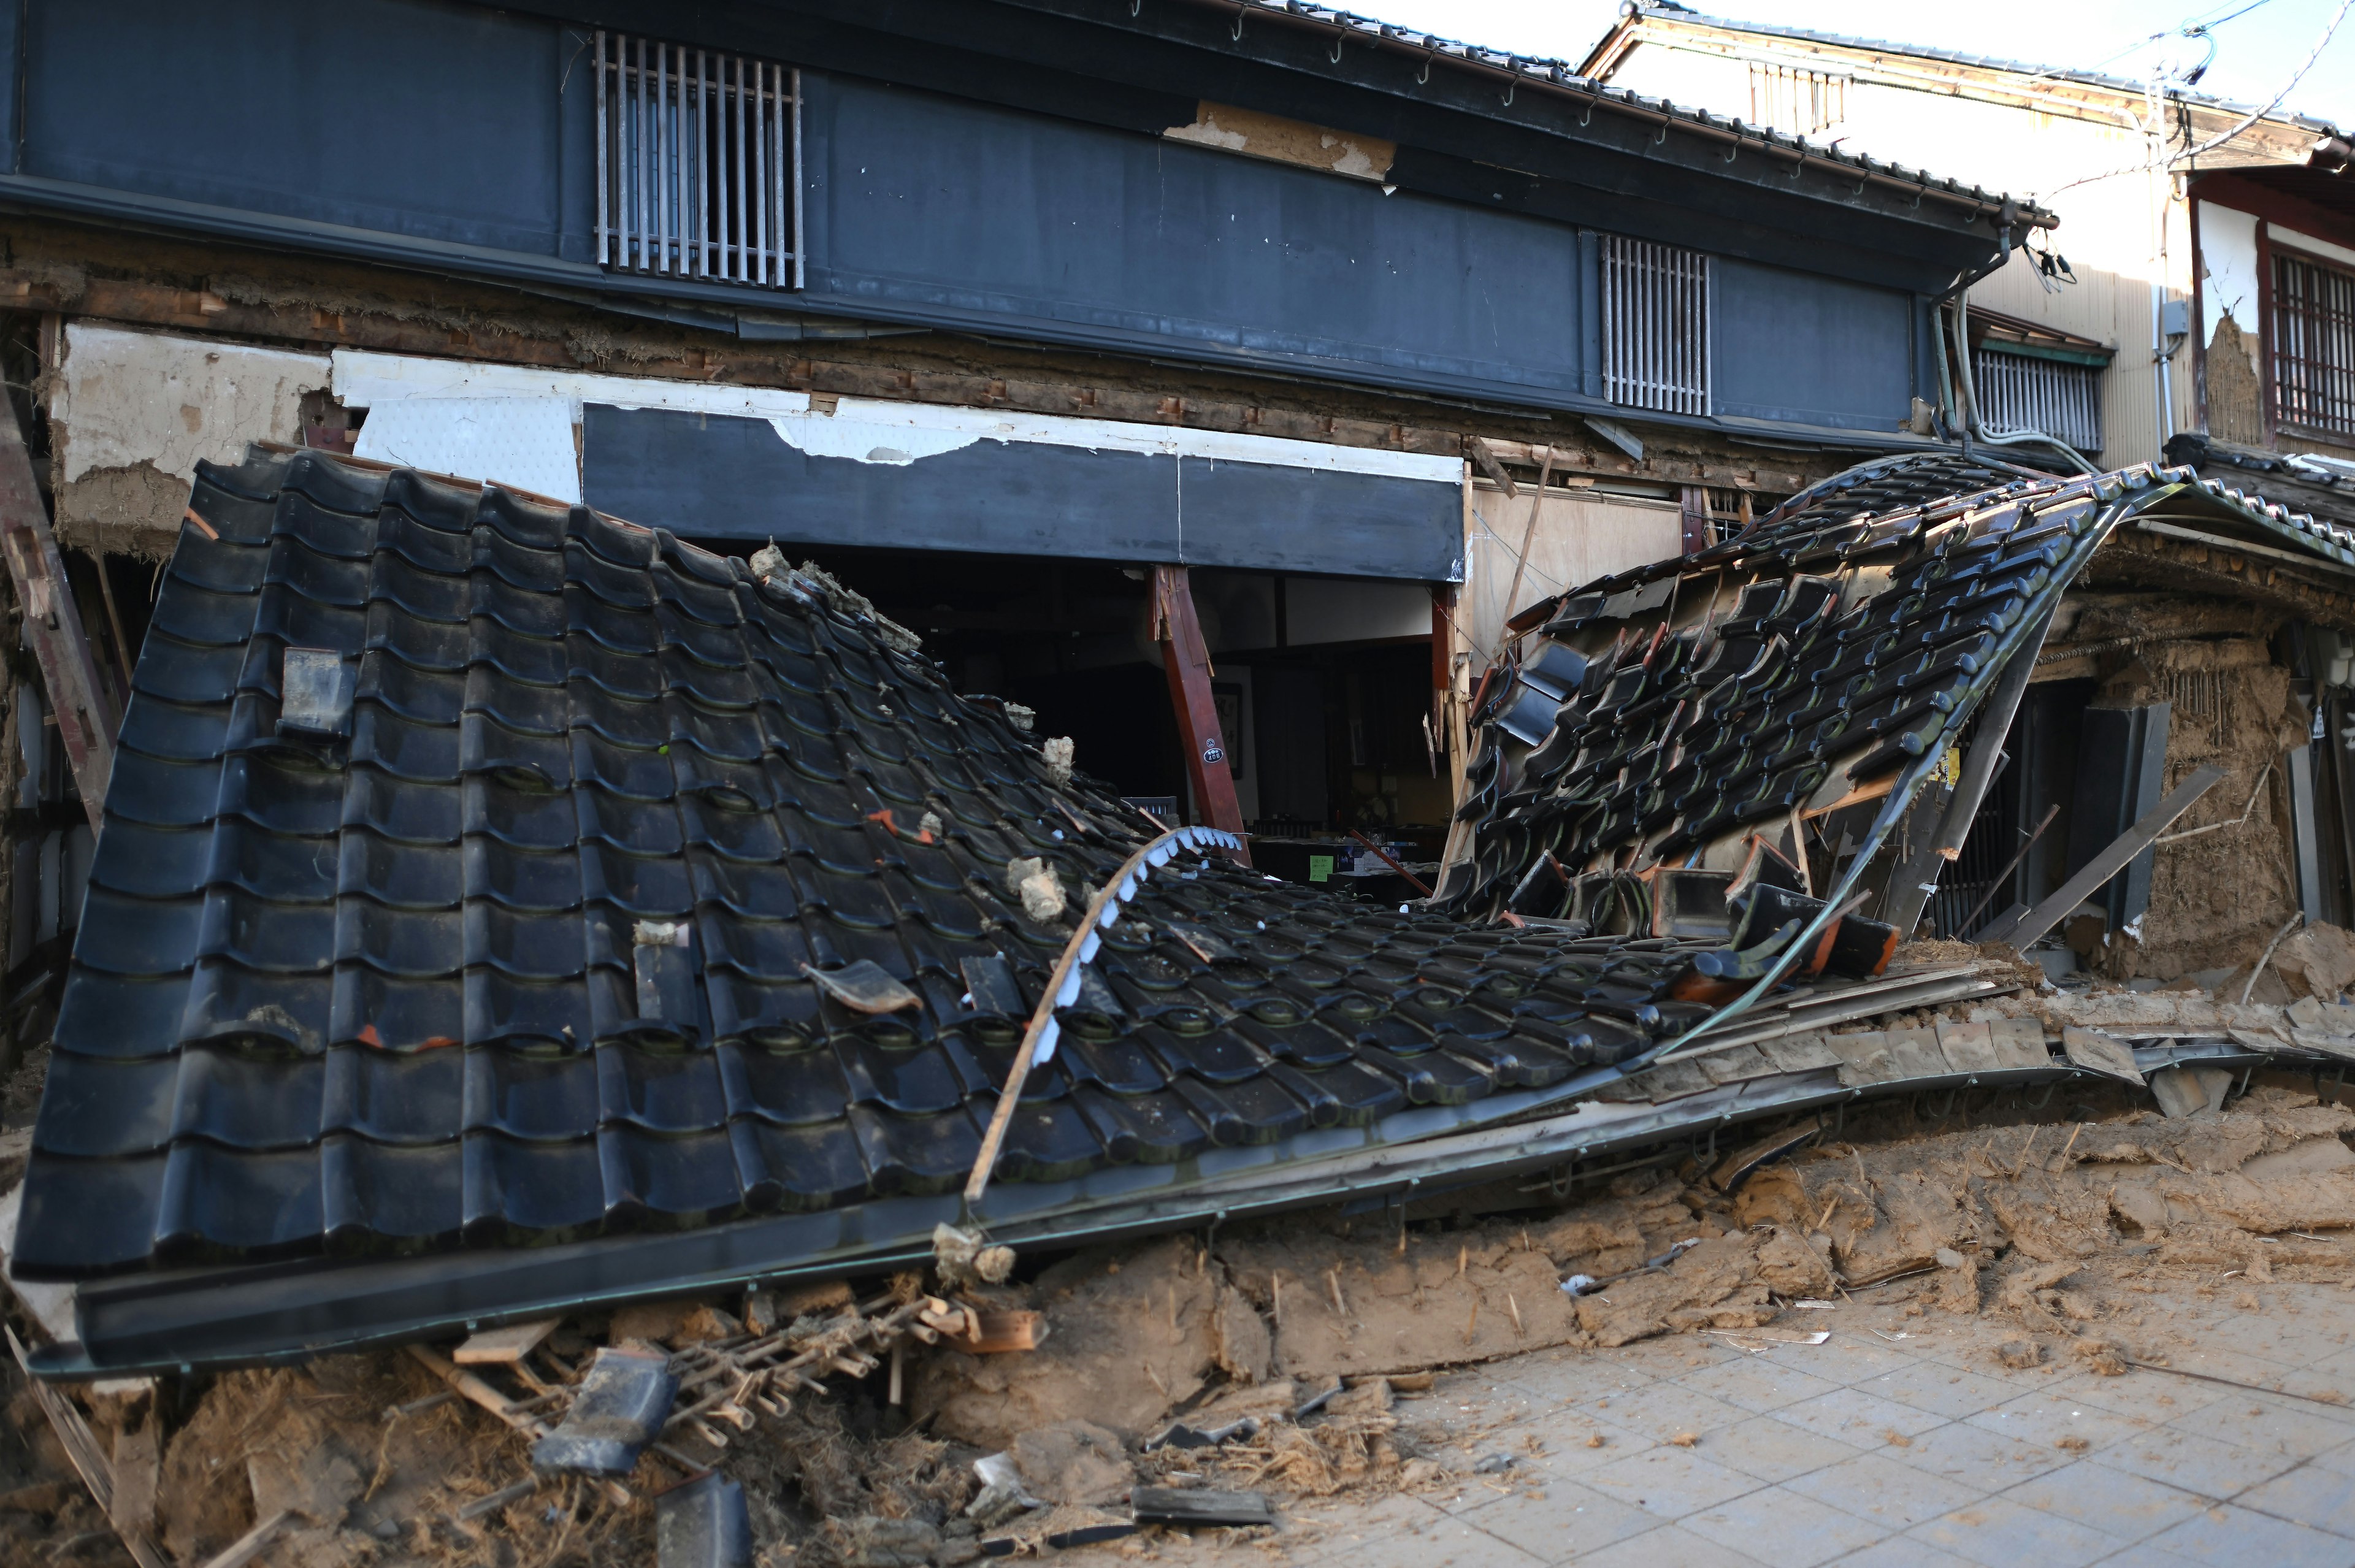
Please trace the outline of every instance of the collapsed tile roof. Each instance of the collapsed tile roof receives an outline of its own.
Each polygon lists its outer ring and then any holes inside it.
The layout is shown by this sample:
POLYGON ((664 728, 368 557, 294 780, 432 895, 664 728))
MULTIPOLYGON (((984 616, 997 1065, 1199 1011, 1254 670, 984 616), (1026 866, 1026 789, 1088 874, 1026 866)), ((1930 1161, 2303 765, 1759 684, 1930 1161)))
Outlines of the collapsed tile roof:
MULTIPOLYGON (((136 672, 40 1111, 12 1263, 18 1275, 77 1280, 81 1345, 52 1349, 50 1366, 164 1367, 255 1360, 657 1290, 907 1263, 952 1219, 996 1096, 1083 903, 1156 830, 1084 774, 1062 782, 996 702, 964 697, 829 586, 589 512, 314 453, 256 453, 239 468, 201 467, 136 672), (1007 869, 1028 857, 1056 871, 1071 907, 1025 900, 1007 869)), ((1726 944, 1724 908, 1698 933, 1559 923, 1572 879, 1703 860, 1759 819, 1875 773, 1897 775, 1886 818, 2105 533, 2130 514, 2191 505, 2303 536, 2222 492, 2147 469, 2071 481, 1934 457, 1872 464, 1791 501, 1731 542, 1547 602, 1529 653, 1490 680, 1475 778, 1476 860, 1438 908, 1391 911, 1256 875, 1217 856, 1180 858, 1142 883, 1060 1010, 1061 1048, 1029 1077, 979 1221, 1004 1237, 1110 1234, 1410 1181, 1411 1145, 1564 1111, 1727 1013, 1692 982, 1698 953, 1726 944), (1532 868, 1568 868, 1560 901, 1537 909, 1532 868)), ((1513 1135, 1470 1162, 1540 1158, 1543 1140, 1513 1135)))

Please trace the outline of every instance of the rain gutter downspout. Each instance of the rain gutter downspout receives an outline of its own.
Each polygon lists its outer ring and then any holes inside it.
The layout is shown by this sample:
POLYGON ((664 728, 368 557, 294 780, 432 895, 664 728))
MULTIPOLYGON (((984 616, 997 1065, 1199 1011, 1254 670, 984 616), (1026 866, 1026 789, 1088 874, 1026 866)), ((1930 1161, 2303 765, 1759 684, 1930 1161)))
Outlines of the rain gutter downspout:
MULTIPOLYGON (((1956 367, 1963 396, 1963 413, 1966 430, 1965 450, 1967 453, 1969 434, 1990 446, 2041 446, 2055 452, 2085 475, 2103 472, 2073 447, 2046 432, 2030 430, 1998 435, 1989 433, 1979 418, 1974 380, 1971 373, 1967 333, 1967 297, 1970 281, 1966 281, 1954 291, 1956 367)), ((2003 234, 2002 258, 1998 268, 2009 260, 2009 236, 2008 228, 2003 234)))

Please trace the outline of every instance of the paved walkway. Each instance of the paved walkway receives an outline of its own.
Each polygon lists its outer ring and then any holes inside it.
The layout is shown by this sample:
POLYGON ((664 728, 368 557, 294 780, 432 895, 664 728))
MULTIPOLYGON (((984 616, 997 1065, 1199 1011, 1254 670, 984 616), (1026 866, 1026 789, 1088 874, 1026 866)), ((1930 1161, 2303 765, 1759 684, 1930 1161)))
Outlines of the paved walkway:
MULTIPOLYGON (((2318 1403, 2148 1371, 2105 1378, 2073 1366, 2007 1370, 1992 1352, 2016 1331, 2005 1322, 1848 1306, 1830 1312, 1791 1312, 1762 1336, 1831 1330, 1824 1345, 1776 1344, 1753 1354, 1719 1337, 1688 1336, 1603 1352, 1544 1352, 1443 1379, 1433 1394, 1399 1406, 1428 1451, 1452 1471, 1447 1488, 1367 1503, 1295 1503, 1270 1556, 1358 1568, 1580 1568, 1866 1565, 2261 1564, 2265 1568, 2355 1568, 2355 1404, 2318 1403), (1478 1460, 1503 1453, 1516 1462, 1499 1474, 1473 1473, 1478 1460)), ((2355 1402, 2355 1290, 2283 1284, 2186 1300, 2125 1335, 2190 1371, 2355 1402)), ((1236 1554, 1202 1541, 1158 1543, 1156 1554, 1183 1560, 1236 1554)))

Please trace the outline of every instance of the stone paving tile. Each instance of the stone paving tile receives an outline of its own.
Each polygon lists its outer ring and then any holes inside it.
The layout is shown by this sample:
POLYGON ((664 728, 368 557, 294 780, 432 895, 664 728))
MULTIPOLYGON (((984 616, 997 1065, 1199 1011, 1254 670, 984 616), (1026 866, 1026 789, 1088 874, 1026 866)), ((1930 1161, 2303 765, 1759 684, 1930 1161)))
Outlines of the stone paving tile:
POLYGON ((1927 1521, 1987 1496, 1984 1488, 1923 1473, 1888 1457, 1885 1453, 1867 1453, 1785 1482, 1786 1488, 1833 1505, 1870 1521, 1881 1522, 1900 1531, 1927 1521))
POLYGON ((2209 1499, 2146 1477, 2109 1468, 2094 1460, 2082 1460, 2016 1486, 2002 1494, 2007 1500, 2042 1509, 2126 1542, 2137 1541, 2169 1528, 2210 1505, 2209 1499))
POLYGON ((2203 1436, 2174 1427, 2164 1426, 2103 1449, 2100 1460, 2111 1467, 2140 1475, 2212 1499, 2226 1499, 2294 1467, 2301 1459, 2290 1456, 2266 1453, 2238 1444, 2203 1436))
POLYGON ((1433 1568, 1441 1563, 1454 1563, 1459 1568, 1529 1568, 1547 1561, 1459 1519, 1451 1517, 1419 1499, 1391 1497, 1374 1509, 1360 1510, 1346 1526, 1327 1531, 1316 1549, 1316 1562, 1354 1568, 1433 1568), (1396 1507, 1401 1502, 1413 1504, 1411 1508, 1396 1507))
POLYGON ((1657 1515, 1672 1520, 1759 1488, 1758 1479, 1684 1448, 1663 1446, 1622 1460, 1588 1474, 1583 1483, 1608 1496, 1646 1509, 1657 1515))
POLYGON ((2148 1541, 2149 1546, 2199 1562, 2263 1564, 2264 1568, 2347 1568, 2351 1557, 2349 1539, 2228 1504, 2203 1510, 2148 1541))
POLYGON ((2084 1446, 2069 1452, 2095 1451, 2148 1432, 2160 1424, 2148 1419, 2126 1415, 2068 1397, 2041 1392, 2019 1395, 2001 1405, 1964 1418, 1966 1424, 1999 1435, 2057 1447, 2062 1439, 2080 1441, 2084 1446))
POLYGON ((1943 1417, 1960 1418, 1998 1406, 2018 1396, 2019 1390, 2011 1382, 1937 1361, 1924 1361, 1854 1385, 1863 1392, 1896 1401, 1943 1417))
POLYGON ((1838 1560, 1838 1568, 1969 1568, 1969 1561, 1911 1537, 1893 1537, 1838 1560))
POLYGON ((2037 1568, 2081 1568, 2115 1553, 2124 1542, 2091 1528, 2019 1503, 1994 1497, 1966 1506, 1913 1529, 1907 1538, 1925 1541, 1991 1568, 2017 1568, 2023 1563, 2037 1568))
POLYGON ((1697 1434, 1736 1424, 1753 1413, 1700 1392, 1673 1382, 1657 1384, 1638 1395, 1613 1401, 1607 1408, 1596 1407, 1596 1415, 1661 1442, 1685 1433, 1697 1434))
POLYGON ((2339 1352, 2318 1358, 2309 1364, 2288 1370, 2270 1385, 2287 1392, 2334 1401, 2343 1404, 2355 1401, 2355 1352, 2339 1352))
POLYGON ((1338 1501, 1321 1507, 1306 1504, 1288 1510, 1277 1539, 1302 1561, 1317 1561, 1337 1556, 1354 1556, 1376 1542, 1438 1528, 1445 1520, 1441 1511, 1419 1497, 1393 1492, 1369 1503, 1338 1501))
POLYGON ((2233 1395, 2235 1392, 2218 1384, 2152 1371, 2138 1371, 2113 1378, 2084 1371, 2036 1385, 2029 1391, 2079 1405, 2098 1408, 2159 1425, 2233 1395))
POLYGON ((1765 1488, 1696 1511, 1679 1521, 1680 1528, 1734 1550, 1763 1552, 1781 1568, 1814 1568, 1893 1534, 1891 1529, 1780 1487, 1765 1488))
POLYGON ((1536 1477, 1540 1483, 1557 1477, 1578 1478, 1591 1471, 1659 1445, 1656 1438, 1582 1412, 1575 1415, 1540 1416, 1519 1424, 1510 1431, 1495 1435, 1499 1446, 1517 1455, 1516 1476, 1536 1477), (1536 1435, 1541 1445, 1540 1452, 1527 1453, 1520 1441, 1521 1434, 1536 1435), (1590 1437, 1601 1436, 1600 1445, 1590 1445, 1590 1437))
POLYGON ((1704 1393, 1749 1412, 1767 1412, 1810 1398, 1834 1392, 1843 1385, 1792 1366, 1778 1364, 1763 1356, 1753 1356, 1694 1371, 1676 1380, 1678 1386, 1704 1393))
POLYGON ((1768 1415, 1758 1415, 1722 1430, 1714 1430, 1703 1435, 1698 1447, 1708 1458, 1770 1483, 1779 1483, 1853 1457, 1859 1449, 1768 1415))
POLYGON ((1770 1548, 1763 1557, 1748 1555, 1674 1525, 1667 1525, 1575 1560, 1578 1568, 1754 1568, 1762 1563, 1777 1562, 1770 1548))
POLYGON ((2339 1446, 2355 1437, 2355 1412, 2344 1413, 2289 1400, 2253 1395, 2222 1402, 2168 1424, 2170 1427, 2202 1436, 2234 1442, 2264 1453, 2286 1455, 2302 1460, 2339 1446))
POLYGON ((1966 1423, 1950 1423, 1901 1445, 1891 1444, 1885 1451, 1889 1456, 1912 1467, 1994 1492, 2071 1462, 2071 1453, 1966 1423))
POLYGON ((1853 1387, 1809 1399, 1774 1412, 1774 1418, 1859 1447, 1869 1448, 1884 1443, 1891 1431, 1906 1438, 1945 1424, 1944 1418, 1853 1387))
POLYGON ((1590 1403, 1596 1399, 1632 1394, 1658 1381, 1651 1373, 1620 1366, 1611 1357, 1583 1353, 1559 1359, 1533 1357, 1508 1364, 1502 1370, 1505 1380, 1530 1394, 1541 1409, 1546 1403, 1590 1403))
POLYGON ((2310 1462, 2243 1491, 2232 1500, 2236 1506, 2355 1539, 2355 1486, 2348 1477, 2310 1462))
POLYGON ((1655 1529, 1661 1523, 1658 1514, 1572 1481, 1552 1481, 1534 1489, 1543 1494, 1534 1499, 1525 1491, 1489 1499, 1462 1516, 1463 1521, 1497 1536, 1550 1562, 1571 1556, 1581 1557, 1625 1538, 1655 1529))
POLYGON ((2355 1478, 2355 1444, 2350 1444, 2316 1455, 2311 1462, 2317 1467, 2355 1478))

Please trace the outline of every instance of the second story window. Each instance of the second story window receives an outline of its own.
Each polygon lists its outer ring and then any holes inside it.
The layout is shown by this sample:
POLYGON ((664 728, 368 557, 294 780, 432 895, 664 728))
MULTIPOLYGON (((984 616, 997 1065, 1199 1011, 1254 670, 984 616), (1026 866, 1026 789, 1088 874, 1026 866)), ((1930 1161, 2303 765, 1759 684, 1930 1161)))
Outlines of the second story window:
POLYGON ((773 62, 602 30, 595 34, 599 261, 610 270, 773 288, 799 288, 802 281, 798 70, 773 62))
POLYGON ((1793 67, 1753 61, 1749 67, 1752 123, 1798 136, 1814 135, 1845 120, 1849 80, 1845 76, 1793 67))
POLYGON ((1608 400, 1626 407, 1693 414, 1710 412, 1710 260, 1700 252, 1606 234, 1602 237, 1604 389, 1608 400))
POLYGON ((1983 343, 1973 350, 1971 369, 1980 418, 1988 433, 2000 435, 2032 431, 2050 435, 2087 455, 2097 453, 2102 448, 2101 389, 2103 368, 2097 365, 2064 362, 2012 352, 1983 343))
POLYGON ((2279 424, 2341 442, 2355 437, 2355 272, 2281 250, 2274 251, 2271 342, 2275 420, 2279 424))

